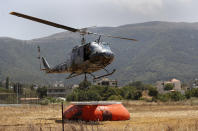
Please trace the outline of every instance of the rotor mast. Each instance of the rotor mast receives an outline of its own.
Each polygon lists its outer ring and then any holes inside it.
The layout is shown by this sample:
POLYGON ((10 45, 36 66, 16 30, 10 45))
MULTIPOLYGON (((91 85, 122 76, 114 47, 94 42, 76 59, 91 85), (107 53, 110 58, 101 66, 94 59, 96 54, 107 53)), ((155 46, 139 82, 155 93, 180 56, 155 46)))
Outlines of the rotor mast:
POLYGON ((82 45, 86 44, 85 35, 86 34, 81 34, 82 38, 81 41, 81 45, 82 45))

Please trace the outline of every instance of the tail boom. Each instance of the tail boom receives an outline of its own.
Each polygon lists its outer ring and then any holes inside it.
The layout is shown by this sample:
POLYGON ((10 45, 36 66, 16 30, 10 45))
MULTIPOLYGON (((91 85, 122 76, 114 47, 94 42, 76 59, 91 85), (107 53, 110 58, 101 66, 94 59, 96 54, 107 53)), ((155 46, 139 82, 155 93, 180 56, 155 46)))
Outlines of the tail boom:
POLYGON ((48 72, 51 70, 51 69, 47 61, 44 57, 42 57, 42 61, 44 68, 40 70, 44 70, 48 72))

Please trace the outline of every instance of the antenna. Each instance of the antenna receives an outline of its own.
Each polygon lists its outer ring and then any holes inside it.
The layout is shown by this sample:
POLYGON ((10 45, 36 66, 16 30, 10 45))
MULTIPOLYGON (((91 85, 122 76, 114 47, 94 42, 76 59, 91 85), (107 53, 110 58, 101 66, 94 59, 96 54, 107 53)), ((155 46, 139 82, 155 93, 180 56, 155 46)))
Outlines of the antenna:
POLYGON ((101 39, 101 35, 99 35, 99 39, 98 37, 97 41, 99 43, 101 39))

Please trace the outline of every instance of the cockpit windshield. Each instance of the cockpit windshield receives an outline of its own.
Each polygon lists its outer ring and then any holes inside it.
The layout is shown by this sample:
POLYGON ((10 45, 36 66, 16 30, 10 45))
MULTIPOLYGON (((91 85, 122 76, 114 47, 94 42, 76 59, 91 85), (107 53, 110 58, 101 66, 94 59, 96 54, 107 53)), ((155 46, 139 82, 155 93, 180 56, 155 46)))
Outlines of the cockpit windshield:
POLYGON ((111 50, 108 43, 106 42, 101 42, 101 44, 103 47, 104 48, 107 50, 111 50))
POLYGON ((108 52, 112 52, 110 48, 108 43, 104 42, 99 43, 93 42, 92 44, 91 42, 90 49, 92 53, 96 53, 97 52, 98 53, 106 51, 108 52))

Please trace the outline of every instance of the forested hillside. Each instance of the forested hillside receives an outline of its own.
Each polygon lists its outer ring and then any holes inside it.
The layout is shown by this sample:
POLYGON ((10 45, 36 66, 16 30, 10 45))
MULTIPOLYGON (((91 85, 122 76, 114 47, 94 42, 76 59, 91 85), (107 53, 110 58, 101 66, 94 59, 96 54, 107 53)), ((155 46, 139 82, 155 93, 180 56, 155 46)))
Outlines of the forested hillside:
MULTIPOLYGON (((157 80, 166 80, 174 77, 187 82, 198 76, 198 23, 182 23, 160 22, 148 22, 146 23, 126 25, 117 27, 105 27, 91 28, 90 31, 100 33, 133 38, 137 39, 139 41, 137 42, 116 39, 104 38, 101 40, 109 42, 112 50, 116 55, 115 60, 112 65, 107 68, 109 69, 117 69, 116 73, 112 76, 110 78, 118 80, 120 84, 125 84, 131 81, 136 81, 138 80, 151 83, 157 80)), ((39 71, 39 62, 37 59, 37 45, 41 45, 41 51, 42 55, 46 56, 50 65, 54 65, 64 61, 67 57, 69 52, 76 45, 80 44, 80 35, 68 32, 62 32, 48 37, 25 41, 2 37, 0 39, 0 80, 4 80, 8 76, 15 81, 34 83, 49 83, 58 80, 63 80, 67 83, 71 83, 78 79, 80 83, 81 76, 70 80, 65 80, 67 74, 46 75, 39 71)), ((92 37, 86 37, 88 42, 97 38, 92 37)))

